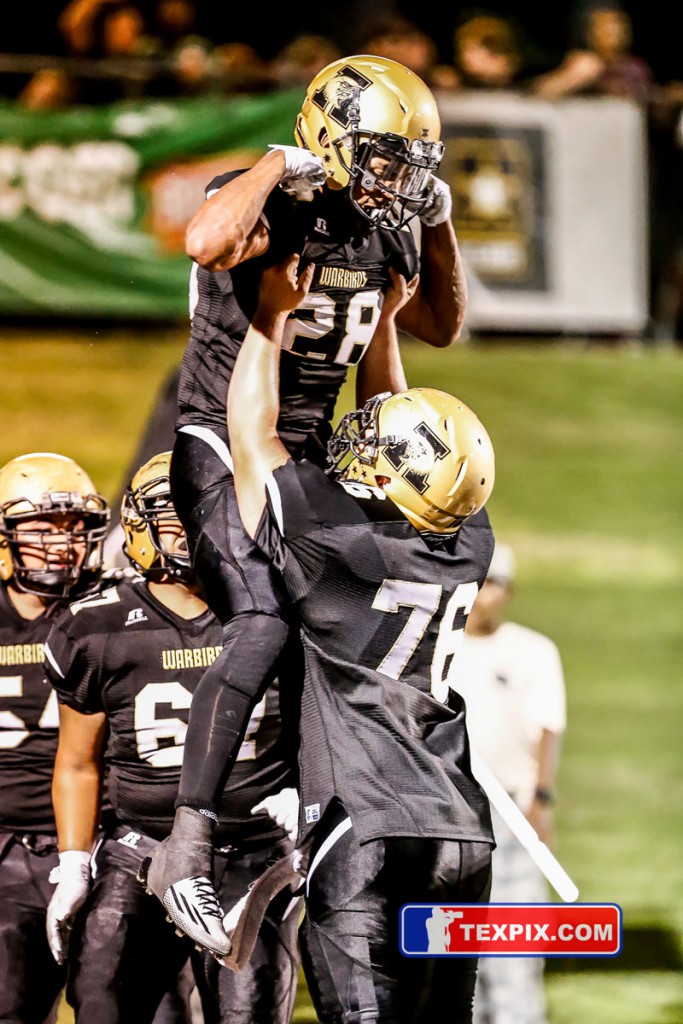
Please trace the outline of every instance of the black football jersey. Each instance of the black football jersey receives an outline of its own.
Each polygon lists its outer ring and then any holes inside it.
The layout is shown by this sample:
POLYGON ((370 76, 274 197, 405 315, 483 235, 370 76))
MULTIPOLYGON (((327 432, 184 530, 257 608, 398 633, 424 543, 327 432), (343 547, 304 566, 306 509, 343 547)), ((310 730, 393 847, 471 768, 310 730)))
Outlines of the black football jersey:
MULTIPOLYGON (((54 622, 46 646, 46 670, 60 701, 84 714, 105 712, 109 731, 106 754, 109 800, 118 819, 157 839, 168 835, 172 826, 191 700, 199 679, 222 650, 222 627, 209 610, 191 621, 178 616, 155 599, 143 578, 107 589, 95 597, 71 604, 54 622)), ((216 840, 218 845, 282 837, 280 831, 265 815, 251 816, 251 808, 266 796, 294 783, 281 729, 278 690, 275 684, 255 708, 221 804, 216 840)))
POLYGON ((51 795, 52 774, 57 747, 59 718, 57 700, 46 680, 43 667, 44 647, 52 621, 47 612, 34 620, 29 621, 20 616, 11 602, 5 584, 0 584, 0 831, 55 832, 55 826, 51 795))
POLYGON ((277 564, 300 611, 306 668, 301 720, 300 757, 302 829, 310 830, 334 795, 343 802, 361 842, 384 836, 416 836, 492 842, 488 801, 471 774, 464 702, 452 688, 457 677, 459 645, 469 611, 487 572, 493 549, 493 535, 485 509, 464 524, 454 538, 421 536, 385 497, 362 485, 340 485, 311 463, 291 460, 274 472, 268 487, 268 504, 257 531, 257 543, 277 564))
MULTIPOLYGON (((284 334, 280 373, 281 407, 278 433, 293 453, 302 453, 307 440, 317 436, 324 449, 336 398, 351 366, 359 362, 373 335, 386 288, 390 282, 389 265, 411 280, 419 270, 419 255, 411 229, 393 231, 380 227, 373 230, 352 208, 345 194, 325 188, 309 202, 297 200, 276 186, 265 204, 263 215, 270 232, 270 247, 265 256, 247 261, 229 271, 213 272, 194 265, 191 276, 191 336, 181 367, 179 387, 179 425, 204 424, 225 435, 227 389, 239 348, 257 306, 259 280, 264 266, 279 262, 293 252, 301 253, 302 267, 314 261, 316 267, 309 293, 289 319, 284 334)), ((207 195, 212 194, 242 171, 216 177, 207 188, 207 195)))

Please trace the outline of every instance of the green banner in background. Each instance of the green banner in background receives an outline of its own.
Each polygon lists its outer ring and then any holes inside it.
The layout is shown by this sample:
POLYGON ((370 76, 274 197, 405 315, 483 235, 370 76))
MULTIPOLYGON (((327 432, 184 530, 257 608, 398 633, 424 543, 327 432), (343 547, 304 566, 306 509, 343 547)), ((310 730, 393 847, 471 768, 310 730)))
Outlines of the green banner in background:
POLYGON ((293 127, 303 96, 298 90, 255 97, 233 97, 117 104, 104 108, 79 108, 57 113, 28 112, 4 103, 0 109, 0 314, 68 315, 84 317, 178 318, 187 315, 189 263, 182 247, 185 225, 203 200, 205 186, 216 173, 252 164, 270 143, 294 144, 293 127))

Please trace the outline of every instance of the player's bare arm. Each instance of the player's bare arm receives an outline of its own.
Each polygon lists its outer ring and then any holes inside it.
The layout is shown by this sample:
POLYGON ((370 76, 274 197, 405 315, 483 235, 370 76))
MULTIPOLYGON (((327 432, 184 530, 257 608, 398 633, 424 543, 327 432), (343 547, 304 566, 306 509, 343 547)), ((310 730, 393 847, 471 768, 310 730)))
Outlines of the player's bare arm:
POLYGON ((104 713, 89 715, 82 714, 64 705, 60 705, 60 720, 59 743, 53 778, 52 792, 60 851, 73 850, 90 851, 96 836, 99 824, 103 768, 103 757, 106 740, 106 717, 104 713))
POLYGON ((203 203, 188 225, 185 238, 186 253, 202 266, 213 271, 230 269, 245 259, 263 254, 268 248, 268 231, 260 217, 267 197, 279 182, 283 174, 285 162, 283 154, 278 151, 270 151, 245 173, 231 180, 203 203))
POLYGON ((185 241, 187 254, 200 265, 212 271, 228 270, 247 259, 262 255, 269 247, 269 234, 267 226, 261 215, 267 198, 279 183, 289 192, 302 195, 321 185, 325 176, 321 159, 299 147, 272 145, 269 150, 252 168, 225 184, 201 206, 187 227, 185 241))
POLYGON ((277 423, 280 407, 279 384, 280 341, 288 314, 300 303, 307 293, 313 277, 314 265, 310 264, 299 276, 298 269, 299 255, 295 254, 283 263, 263 272, 259 294, 259 304, 236 361, 228 396, 227 414, 237 498, 242 521, 250 537, 254 536, 265 505, 265 483, 271 472, 291 457, 278 435, 277 423))
POLYGON ((449 214, 448 218, 433 226, 422 224, 420 285, 411 301, 401 310, 397 322, 400 329, 435 347, 447 347, 459 338, 465 318, 468 294, 465 274, 453 225, 449 214))
POLYGON ((381 314, 372 340, 363 358, 359 364, 356 379, 356 395, 358 407, 362 406, 374 395, 388 391, 395 394, 407 389, 407 383, 401 359, 396 322, 397 314, 413 296, 418 286, 419 279, 417 275, 409 282, 394 269, 390 268, 391 285, 385 293, 381 314))
POLYGON ((51 874, 50 881, 58 883, 47 908, 46 929, 51 952, 59 965, 66 962, 73 923, 87 897, 91 882, 91 853, 99 825, 103 769, 102 765, 107 732, 105 713, 85 715, 60 704, 60 734, 53 778, 52 795, 58 834, 59 862, 55 877, 51 874))

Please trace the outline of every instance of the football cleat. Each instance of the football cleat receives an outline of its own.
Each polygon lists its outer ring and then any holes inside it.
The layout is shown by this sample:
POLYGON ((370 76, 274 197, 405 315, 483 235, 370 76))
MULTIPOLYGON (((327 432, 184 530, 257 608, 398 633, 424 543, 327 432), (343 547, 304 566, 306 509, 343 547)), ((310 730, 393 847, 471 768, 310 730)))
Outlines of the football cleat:
MULTIPOLYGON (((224 913, 219 903, 211 880, 205 876, 193 876, 181 879, 165 888, 160 898, 167 913, 167 920, 174 924, 177 935, 189 937, 200 951, 208 951, 220 958, 228 956, 233 946, 225 932, 222 924, 224 913)), ((149 870, 151 866, 151 858, 146 858, 141 867, 138 878, 146 887, 148 893, 159 896, 155 889, 149 886, 149 870)))
POLYGON ((219 957, 227 956, 231 950, 231 943, 222 926, 223 912, 210 878, 212 857, 212 822, 200 812, 186 807, 177 808, 172 834, 160 843, 151 855, 144 860, 138 874, 138 879, 148 891, 159 899, 173 924, 200 947, 219 957))

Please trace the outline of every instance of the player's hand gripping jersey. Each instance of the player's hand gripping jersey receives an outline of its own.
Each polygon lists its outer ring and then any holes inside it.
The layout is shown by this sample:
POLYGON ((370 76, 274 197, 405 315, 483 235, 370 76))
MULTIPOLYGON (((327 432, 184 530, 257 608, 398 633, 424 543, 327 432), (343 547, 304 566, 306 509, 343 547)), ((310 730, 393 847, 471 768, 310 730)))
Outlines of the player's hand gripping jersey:
MULTIPOLYGON (((221 626, 208 610, 191 621, 176 615, 152 596, 144 579, 119 585, 69 607, 51 629, 46 653, 50 680, 61 701, 82 714, 106 712, 110 733, 107 751, 109 798, 118 820, 134 823, 151 838, 162 839, 171 832, 192 695, 203 673, 221 651, 221 626)), ((254 709, 238 759, 225 791, 216 838, 217 847, 235 843, 248 847, 249 843, 281 838, 281 832, 266 814, 253 816, 250 809, 267 796, 293 784, 290 770, 291 760, 280 729, 278 690, 274 685, 254 709)))
POLYGON ((268 489, 268 501, 255 541, 280 567, 287 587, 302 612, 306 670, 301 719, 301 803, 304 833, 319 820, 332 796, 338 797, 349 814, 360 842, 384 836, 413 836, 492 842, 488 801, 470 772, 464 701, 450 686, 457 671, 458 649, 468 614, 487 572, 493 548, 493 536, 485 508, 464 523, 455 535, 420 534, 381 492, 361 484, 332 482, 316 465, 290 460, 273 473, 268 489))
MULTIPOLYGON (((315 263, 315 274, 308 296, 290 318, 284 334, 280 376, 281 408, 279 422, 280 437, 294 455, 303 455, 306 438, 315 433, 323 443, 322 458, 336 399, 350 366, 358 363, 372 338, 381 308, 383 293, 390 283, 390 265, 409 281, 419 272, 420 263, 415 239, 410 229, 372 228, 352 209, 344 193, 325 189, 315 192, 311 202, 300 202, 277 187, 268 197, 263 214, 269 228, 271 242, 267 255, 241 263, 230 271, 213 272, 194 265, 191 280, 191 337, 183 360, 179 388, 180 424, 203 424, 225 434, 225 396, 238 350, 257 306, 258 288, 263 267, 279 262, 292 251, 302 253, 301 264, 315 263)), ((210 195, 241 172, 233 172, 214 179, 206 190, 210 195)))

